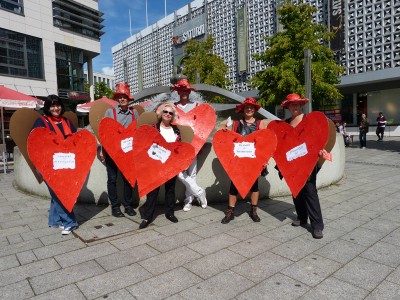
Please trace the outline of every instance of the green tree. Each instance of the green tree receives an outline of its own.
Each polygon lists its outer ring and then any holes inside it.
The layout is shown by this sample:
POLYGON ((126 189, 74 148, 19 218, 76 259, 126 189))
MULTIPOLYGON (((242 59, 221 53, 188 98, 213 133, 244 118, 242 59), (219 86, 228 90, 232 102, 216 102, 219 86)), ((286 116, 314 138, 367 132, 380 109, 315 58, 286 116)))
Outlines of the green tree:
POLYGON ((278 11, 279 18, 284 30, 266 39, 268 49, 264 52, 254 56, 256 60, 262 61, 266 69, 257 73, 251 80, 252 87, 258 88, 261 98, 262 105, 273 105, 278 104, 285 98, 287 94, 296 93, 303 95, 305 91, 304 66, 304 49, 310 49, 312 53, 311 71, 312 81, 311 87, 312 93, 313 107, 318 107, 320 102, 330 103, 343 98, 340 92, 335 86, 339 82, 339 76, 344 72, 344 68, 338 65, 334 59, 334 53, 327 45, 328 41, 334 37, 334 34, 329 32, 326 26, 319 24, 313 23, 313 15, 318 9, 307 4, 303 4, 298 0, 295 4, 288 0, 278 11))
POLYGON ((113 91, 109 88, 105 82, 99 82, 101 83, 96 82, 94 85, 94 98, 97 99, 98 99, 104 96, 108 98, 112 98, 113 94, 113 91))
MULTIPOLYGON (((214 43, 214 38, 210 35, 205 41, 195 40, 193 39, 188 41, 185 50, 185 56, 182 63, 183 67, 182 73, 187 76, 190 82, 196 82, 196 74, 199 74, 201 83, 212 85, 225 89, 230 83, 226 76, 229 67, 225 64, 224 60, 217 55, 213 53, 214 43)), ((215 97, 209 101, 216 102, 223 102, 222 97, 215 97)))

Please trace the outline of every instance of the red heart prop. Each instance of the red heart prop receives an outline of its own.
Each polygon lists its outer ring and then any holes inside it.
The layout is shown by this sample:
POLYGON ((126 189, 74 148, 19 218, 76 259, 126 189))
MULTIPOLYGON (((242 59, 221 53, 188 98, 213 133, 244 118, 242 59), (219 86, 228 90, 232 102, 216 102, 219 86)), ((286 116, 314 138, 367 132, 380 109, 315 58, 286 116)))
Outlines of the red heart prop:
MULTIPOLYGON (((275 151, 277 144, 277 138, 274 132, 268 129, 263 129, 254 132, 247 136, 242 136, 236 132, 220 130, 216 132, 213 138, 213 144, 214 150, 220 162, 242 197, 244 199, 254 183, 260 175, 264 165, 267 164, 275 151), (246 142, 254 145, 255 150, 254 152, 248 149, 242 149, 250 152, 252 157, 240 157, 239 147, 243 146, 246 142), (237 149, 235 152, 235 144, 237 149)), ((244 156, 250 156, 248 154, 244 156)))
POLYGON ((112 118, 103 118, 100 123, 98 132, 99 134, 99 139, 102 145, 115 163, 121 172, 133 187, 135 184, 137 179, 132 148, 134 134, 136 130, 136 119, 126 128, 112 118))
POLYGON ((76 202, 80 192, 89 172, 97 151, 97 143, 93 134, 86 130, 81 130, 73 134, 66 139, 57 135, 47 128, 36 128, 30 134, 28 138, 28 153, 30 158, 47 183, 57 196, 66 209, 71 212, 76 202), (75 154, 75 159, 71 158, 71 154, 75 154))
POLYGON ((191 144, 195 149, 195 154, 196 156, 205 143, 208 137, 211 133, 215 127, 216 119, 216 114, 214 109, 209 105, 204 103, 197 106, 193 109, 186 113, 177 107, 176 108, 178 112, 178 118, 174 123, 178 125, 183 125, 190 126, 194 132, 194 136, 193 140, 191 144))
POLYGON ((158 187, 181 172, 189 167, 195 156, 195 152, 193 146, 187 143, 181 142, 167 143, 158 130, 153 127, 147 125, 143 125, 136 129, 134 141, 134 148, 133 153, 137 175, 139 195, 141 197, 158 187), (154 157, 163 158, 163 162, 154 157), (156 149, 151 146, 158 145, 156 149), (170 151, 169 155, 164 153, 170 151))
POLYGON ((294 128, 289 124, 283 121, 273 121, 269 123, 268 128, 274 131, 278 139, 277 149, 274 155, 274 159, 292 194, 296 197, 305 184, 319 158, 319 151, 323 149, 328 141, 329 129, 328 120, 324 114, 316 111, 305 115, 300 123, 294 128))

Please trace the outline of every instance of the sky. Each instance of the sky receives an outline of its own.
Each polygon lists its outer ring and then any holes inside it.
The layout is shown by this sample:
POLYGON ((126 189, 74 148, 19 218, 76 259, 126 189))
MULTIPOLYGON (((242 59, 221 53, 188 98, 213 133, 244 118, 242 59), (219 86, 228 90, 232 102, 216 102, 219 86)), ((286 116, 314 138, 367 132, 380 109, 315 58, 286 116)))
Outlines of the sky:
MULTIPOLYGON (((102 24, 106 26, 102 29, 105 33, 101 36, 101 53, 93 61, 93 71, 113 75, 112 55, 111 48, 124 40, 130 36, 130 30, 129 11, 130 9, 132 34, 139 32, 146 27, 146 0, 98 0, 99 10, 104 13, 103 18, 105 19, 102 24)), ((165 13, 165 0, 147 0, 148 22, 149 26, 153 24, 164 17, 165 13)), ((166 11, 168 15, 191 2, 190 0, 166 0, 166 11)))

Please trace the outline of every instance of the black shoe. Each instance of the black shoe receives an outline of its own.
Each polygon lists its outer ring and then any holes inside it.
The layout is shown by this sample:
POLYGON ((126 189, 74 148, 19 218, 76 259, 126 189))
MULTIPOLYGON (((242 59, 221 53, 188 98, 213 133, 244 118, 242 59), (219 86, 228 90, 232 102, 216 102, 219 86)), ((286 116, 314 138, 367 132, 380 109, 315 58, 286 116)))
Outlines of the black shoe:
POLYGON ((170 215, 171 214, 167 214, 165 215, 167 219, 174 223, 177 223, 178 221, 179 220, 175 217, 176 216, 172 214, 170 215))
POLYGON ((299 226, 305 227, 307 224, 307 220, 300 220, 298 219, 292 222, 292 226, 298 227, 299 226))
POLYGON ((139 229, 143 229, 147 227, 150 223, 151 222, 147 220, 143 220, 139 226, 139 229))
POLYGON ((313 238, 317 239, 321 239, 323 238, 323 234, 321 229, 314 229, 312 232, 312 234, 313 238))
POLYGON ((135 216, 137 214, 132 207, 126 207, 125 209, 125 213, 130 216, 135 216))
POLYGON ((251 205, 251 208, 249 214, 250 218, 255 222, 260 222, 260 219, 257 213, 257 205, 251 205))
POLYGON ((225 216, 221 221, 222 224, 227 224, 232 220, 234 219, 234 207, 228 207, 227 211, 225 212, 225 216))
POLYGON ((113 216, 118 218, 126 216, 121 212, 120 208, 116 208, 118 209, 114 209, 113 208, 112 213, 113 216))

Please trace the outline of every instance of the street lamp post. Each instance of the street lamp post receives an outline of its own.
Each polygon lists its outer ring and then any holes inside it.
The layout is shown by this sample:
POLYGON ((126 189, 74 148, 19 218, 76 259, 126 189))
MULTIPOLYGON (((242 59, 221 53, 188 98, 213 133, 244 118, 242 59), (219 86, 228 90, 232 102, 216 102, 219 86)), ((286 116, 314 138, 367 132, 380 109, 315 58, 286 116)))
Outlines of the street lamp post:
POLYGON ((312 102, 311 83, 311 50, 309 49, 305 49, 304 52, 304 56, 305 84, 305 97, 309 99, 308 104, 306 109, 308 110, 307 113, 310 113, 312 110, 312 102))

